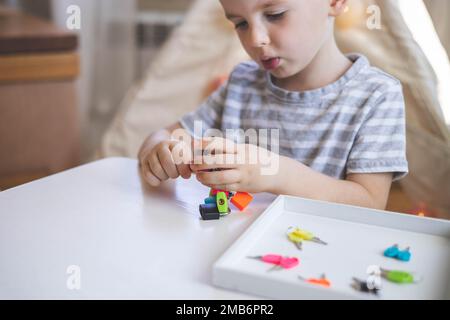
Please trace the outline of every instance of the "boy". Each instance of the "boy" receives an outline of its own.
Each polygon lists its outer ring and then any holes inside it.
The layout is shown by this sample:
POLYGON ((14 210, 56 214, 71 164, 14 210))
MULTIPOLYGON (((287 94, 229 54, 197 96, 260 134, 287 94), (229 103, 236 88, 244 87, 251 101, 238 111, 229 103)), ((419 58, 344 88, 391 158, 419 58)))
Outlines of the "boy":
MULTIPOLYGON (((217 91, 197 110, 186 115, 177 123, 153 134, 144 142, 139 153, 140 173, 151 186, 158 186, 162 181, 181 176, 187 179, 194 173, 199 181, 208 187, 233 191, 269 192, 381 209, 385 208, 392 180, 401 179, 408 171, 405 149, 405 126, 404 103, 401 86, 398 80, 371 66, 365 57, 356 54, 345 56, 339 51, 334 38, 334 19, 344 11, 347 0, 220 0, 227 17, 235 26, 236 31, 245 50, 254 61, 240 64, 232 73, 228 82, 217 91), (170 132, 182 128, 192 136, 197 119, 207 128, 226 129, 256 129, 279 128, 280 142, 279 169, 272 175, 261 175, 262 163, 229 163, 222 165, 203 163, 175 163, 172 151, 181 143, 171 138, 170 132)), ((212 157, 243 152, 258 152, 260 147, 249 144, 239 144, 238 146, 215 148, 212 157)))

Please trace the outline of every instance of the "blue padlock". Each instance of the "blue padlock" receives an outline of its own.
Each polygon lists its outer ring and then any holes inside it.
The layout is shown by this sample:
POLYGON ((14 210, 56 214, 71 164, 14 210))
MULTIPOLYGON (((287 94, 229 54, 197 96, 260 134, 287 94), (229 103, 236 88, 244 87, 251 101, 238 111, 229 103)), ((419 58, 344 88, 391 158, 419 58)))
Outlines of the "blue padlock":
POLYGON ((204 203, 207 204, 215 204, 216 202, 216 196, 211 196, 207 198, 205 198, 204 203))

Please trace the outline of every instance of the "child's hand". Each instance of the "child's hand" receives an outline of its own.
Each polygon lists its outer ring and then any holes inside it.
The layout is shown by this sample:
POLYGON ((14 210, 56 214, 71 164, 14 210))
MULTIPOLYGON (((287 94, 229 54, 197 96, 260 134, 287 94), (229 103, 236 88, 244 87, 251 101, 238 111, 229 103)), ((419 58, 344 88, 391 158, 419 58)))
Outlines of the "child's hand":
POLYGON ((139 161, 141 177, 152 186, 156 187, 160 185, 162 181, 166 181, 170 178, 175 179, 181 176, 185 179, 189 179, 192 173, 189 164, 192 159, 192 153, 190 147, 188 149, 183 142, 176 140, 164 140, 153 146, 150 140, 144 143, 139 153, 139 161), (179 152, 183 150, 186 152, 179 152))
POLYGON ((228 140, 218 138, 202 140, 203 148, 206 151, 202 158, 195 158, 194 163, 190 166, 192 171, 196 174, 198 181, 207 186, 214 189, 233 191, 244 191, 253 193, 264 192, 270 192, 275 186, 277 169, 271 174, 264 173, 264 168, 267 167, 267 161, 279 161, 278 155, 267 150, 251 144, 236 144, 228 140))

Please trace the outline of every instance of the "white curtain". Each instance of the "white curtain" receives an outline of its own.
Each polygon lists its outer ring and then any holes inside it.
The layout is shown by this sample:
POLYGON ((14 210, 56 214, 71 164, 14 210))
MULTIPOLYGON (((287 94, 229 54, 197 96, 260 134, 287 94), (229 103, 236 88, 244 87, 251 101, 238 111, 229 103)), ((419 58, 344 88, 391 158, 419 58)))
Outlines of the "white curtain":
MULTIPOLYGON (((427 8, 422 0, 399 0, 399 9, 406 24, 411 32, 414 39, 420 47, 424 54, 427 58, 437 78, 437 88, 439 101, 442 110, 436 106, 436 110, 445 120, 450 127, 450 92, 448 88, 450 87, 450 65, 448 56, 437 31, 437 24, 432 19, 431 15, 428 15, 427 8)), ((435 4, 444 3, 439 0, 432 0, 435 2, 428 2, 435 4)))
POLYGON ((429 11, 435 25, 436 29, 447 52, 450 57, 450 0, 424 0, 425 3, 429 11))
POLYGON ((69 17, 67 10, 72 4, 80 7, 81 29, 76 31, 79 35, 79 45, 81 68, 79 84, 80 118, 82 123, 84 158, 89 158, 99 142, 103 133, 109 124, 124 96, 134 80, 135 75, 136 57, 135 32, 135 19, 137 7, 134 0, 52 0, 52 10, 54 22, 66 29, 66 22, 69 17))

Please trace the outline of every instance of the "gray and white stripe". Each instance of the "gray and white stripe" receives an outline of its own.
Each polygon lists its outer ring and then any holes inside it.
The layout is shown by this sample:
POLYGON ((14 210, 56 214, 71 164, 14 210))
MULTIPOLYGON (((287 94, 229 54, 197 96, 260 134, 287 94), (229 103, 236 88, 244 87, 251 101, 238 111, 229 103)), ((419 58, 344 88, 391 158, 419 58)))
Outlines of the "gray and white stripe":
POLYGON ((354 62, 352 67, 338 81, 319 89, 302 92, 287 91, 274 85, 269 73, 259 68, 255 62, 246 62, 237 66, 231 75, 229 81, 207 99, 197 110, 182 117, 180 123, 193 134, 195 121, 203 121, 203 131, 213 128, 221 130, 225 133, 225 129, 280 129, 279 151, 281 155, 293 158, 320 172, 336 178, 343 179, 350 173, 369 173, 392 172, 396 181, 407 174, 408 168, 405 149, 405 114, 404 101, 401 84, 398 80, 378 69, 371 66, 364 56, 356 54, 347 55, 354 62))

